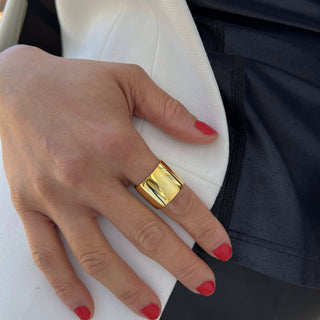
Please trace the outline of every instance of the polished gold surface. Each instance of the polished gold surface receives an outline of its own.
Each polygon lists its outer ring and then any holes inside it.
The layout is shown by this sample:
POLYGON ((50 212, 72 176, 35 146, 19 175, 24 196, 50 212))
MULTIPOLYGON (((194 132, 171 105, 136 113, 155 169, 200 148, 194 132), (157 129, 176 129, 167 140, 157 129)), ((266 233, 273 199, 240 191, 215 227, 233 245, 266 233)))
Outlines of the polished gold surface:
POLYGON ((136 186, 136 190, 151 204, 158 209, 165 207, 178 193, 182 187, 184 183, 182 179, 162 161, 161 161, 155 170, 151 174, 148 178, 143 181, 139 186, 136 186))

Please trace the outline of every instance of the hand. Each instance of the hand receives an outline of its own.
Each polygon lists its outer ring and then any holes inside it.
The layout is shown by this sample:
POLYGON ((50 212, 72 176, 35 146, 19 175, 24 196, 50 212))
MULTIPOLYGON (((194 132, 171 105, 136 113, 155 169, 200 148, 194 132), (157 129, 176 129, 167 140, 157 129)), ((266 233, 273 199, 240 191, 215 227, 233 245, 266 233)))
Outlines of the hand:
MULTIPOLYGON (((83 269, 106 287, 136 314, 153 319, 157 318, 161 305, 158 297, 113 250, 99 229, 96 219, 99 214, 103 215, 129 239, 141 252, 158 262, 191 291, 207 295, 213 292, 215 279, 211 268, 202 260, 156 215, 146 207, 126 189, 130 183, 138 185, 155 169, 159 162, 130 122, 133 114, 144 118, 174 137, 187 142, 202 144, 211 143, 216 137, 215 131, 201 123, 180 104, 155 85, 140 67, 131 65, 59 58, 32 47, 16 46, 0 54, 0 129, 5 169, 10 187, 12 201, 23 222, 34 260, 66 306, 74 311, 94 314, 94 304, 89 292, 76 275, 67 257, 56 228, 60 229, 83 269)), ((230 253, 219 258, 228 259, 231 254, 230 240, 224 228, 186 184, 174 199, 162 211, 182 226, 209 255, 221 253, 221 245, 230 253)))

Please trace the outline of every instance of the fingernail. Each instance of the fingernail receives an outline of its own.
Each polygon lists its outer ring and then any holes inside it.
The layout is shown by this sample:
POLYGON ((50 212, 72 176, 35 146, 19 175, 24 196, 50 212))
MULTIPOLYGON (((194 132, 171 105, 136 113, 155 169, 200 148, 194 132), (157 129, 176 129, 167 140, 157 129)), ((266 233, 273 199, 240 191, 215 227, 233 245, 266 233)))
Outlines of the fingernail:
POLYGON ((198 120, 195 123, 195 127, 200 130, 200 131, 206 135, 214 135, 218 133, 212 128, 203 122, 198 120))
POLYGON ((149 305, 140 310, 141 313, 149 319, 151 319, 153 320, 158 318, 160 314, 160 309, 157 305, 153 304, 149 304, 149 305))
POLYGON ((232 255, 232 248, 226 243, 224 243, 214 250, 213 249, 213 254, 219 259, 223 261, 226 261, 230 259, 232 255))
POLYGON ((76 308, 75 307, 74 311, 78 317, 82 320, 89 320, 91 315, 91 313, 87 307, 85 306, 80 306, 76 308))
POLYGON ((214 282, 210 281, 207 281, 203 283, 198 287, 197 286, 197 291, 201 294, 205 296, 210 296, 215 290, 215 286, 214 282))

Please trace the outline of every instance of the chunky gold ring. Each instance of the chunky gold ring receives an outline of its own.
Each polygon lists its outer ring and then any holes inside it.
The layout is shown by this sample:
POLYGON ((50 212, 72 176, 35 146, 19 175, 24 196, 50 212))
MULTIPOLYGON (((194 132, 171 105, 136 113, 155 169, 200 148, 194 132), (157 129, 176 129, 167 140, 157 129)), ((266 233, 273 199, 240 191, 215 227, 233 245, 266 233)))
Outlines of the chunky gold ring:
POLYGON ((165 207, 170 201, 174 199, 182 187, 184 183, 182 179, 171 169, 162 161, 161 161, 154 171, 139 185, 135 187, 138 192, 153 206, 158 209, 165 207))

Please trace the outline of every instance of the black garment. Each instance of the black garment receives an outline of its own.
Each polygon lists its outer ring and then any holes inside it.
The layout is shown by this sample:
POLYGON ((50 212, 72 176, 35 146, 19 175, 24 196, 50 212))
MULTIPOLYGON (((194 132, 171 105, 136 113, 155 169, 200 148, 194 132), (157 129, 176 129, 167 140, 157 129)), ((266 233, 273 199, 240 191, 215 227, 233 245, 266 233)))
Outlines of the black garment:
MULTIPOLYGON (((229 0, 189 0, 188 2, 214 71, 223 99, 227 115, 231 144, 229 168, 222 191, 212 211, 223 223, 230 235, 234 252, 232 262, 242 265, 264 274, 293 284, 320 289, 320 128, 319 124, 320 114, 320 2, 313 1, 275 0, 260 1, 254 0, 233 1, 229 0)), ((196 246, 204 260, 206 255, 196 246)))
POLYGON ((23 44, 30 45, 40 48, 45 51, 52 54, 60 56, 62 55, 61 40, 60 29, 55 6, 55 0, 28 0, 28 5, 25 19, 22 30, 20 35, 19 44, 23 44))
POLYGON ((207 298, 193 293, 178 282, 175 287, 168 301, 159 320, 320 320, 320 290, 299 287, 285 283, 257 273, 247 268, 234 264, 228 262, 224 263, 211 258, 210 265, 212 266, 216 276, 216 292, 207 298))

